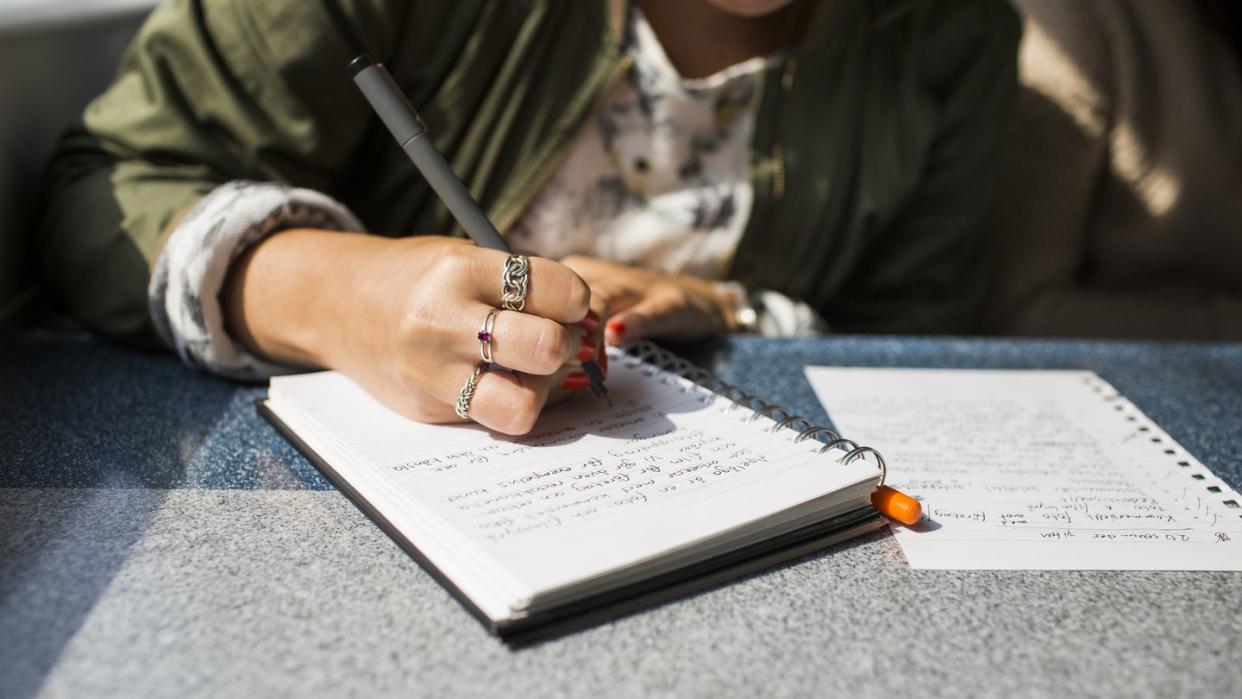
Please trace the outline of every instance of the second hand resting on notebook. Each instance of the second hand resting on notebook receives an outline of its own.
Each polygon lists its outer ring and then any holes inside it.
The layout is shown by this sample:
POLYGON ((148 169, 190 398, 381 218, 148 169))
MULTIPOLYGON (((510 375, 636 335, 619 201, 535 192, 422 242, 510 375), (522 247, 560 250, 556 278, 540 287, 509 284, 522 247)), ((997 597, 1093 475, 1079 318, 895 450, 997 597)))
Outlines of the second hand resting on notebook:
POLYGON ((603 299, 611 314, 605 337, 608 344, 617 345, 646 338, 660 338, 690 341, 741 330, 733 301, 710 281, 685 275, 673 275, 624 265, 592 257, 572 256, 560 260, 589 284, 594 298, 603 299))

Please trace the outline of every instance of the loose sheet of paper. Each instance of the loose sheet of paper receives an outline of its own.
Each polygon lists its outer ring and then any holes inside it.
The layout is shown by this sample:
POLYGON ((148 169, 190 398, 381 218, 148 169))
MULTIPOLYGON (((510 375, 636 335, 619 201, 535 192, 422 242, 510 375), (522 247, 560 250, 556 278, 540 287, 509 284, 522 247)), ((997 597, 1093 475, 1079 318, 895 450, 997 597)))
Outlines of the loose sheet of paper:
POLYGON ((366 471, 356 475, 383 480, 383 490, 408 499, 431 517, 440 537, 460 537, 463 548, 477 549, 503 566, 531 590, 545 590, 685 547, 748 523, 830 496, 841 502, 852 488, 855 507, 861 507, 879 474, 875 464, 862 460, 841 466, 839 454, 819 454, 815 442, 795 442, 788 431, 770 434, 770 419, 747 420, 754 413, 728 409, 733 401, 710 394, 678 377, 614 355, 609 380, 612 407, 591 395, 577 396, 545 412, 530 435, 508 438, 475 425, 436 426, 415 423, 387 409, 346 377, 332 372, 273 379, 271 394, 285 415, 297 417, 299 431, 319 440, 330 439, 366 471))
POLYGON ((841 434, 879 449, 887 459, 889 484, 922 500, 928 520, 913 529, 894 527, 895 536, 912 568, 949 569, 1053 569, 1242 570, 1242 498, 1107 383, 1088 371, 946 370, 807 367, 807 377, 841 434))

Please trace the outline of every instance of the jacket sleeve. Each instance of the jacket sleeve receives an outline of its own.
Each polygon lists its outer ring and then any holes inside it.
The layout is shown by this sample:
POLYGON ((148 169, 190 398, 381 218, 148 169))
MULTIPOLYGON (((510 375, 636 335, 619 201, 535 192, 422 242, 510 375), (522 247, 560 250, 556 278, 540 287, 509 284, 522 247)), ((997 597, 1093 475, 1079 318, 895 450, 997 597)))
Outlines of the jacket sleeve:
POLYGON ((354 92, 344 65, 360 50, 385 58, 394 50, 396 27, 408 4, 375 0, 168 0, 153 12, 123 57, 114 83, 86 109, 81 123, 63 136, 46 171, 44 217, 35 246, 47 285, 85 326, 119 340, 140 345, 158 344, 148 313, 146 293, 150 270, 164 231, 175 217, 221 183, 239 179, 263 180, 328 191, 360 141, 370 113, 354 92))
POLYGON ((997 0, 955 1, 922 5, 924 20, 915 57, 920 66, 923 86, 935 103, 936 125, 917 182, 866 252, 851 280, 827 314, 835 328, 858 332, 944 333, 969 331, 987 282, 983 221, 989 206, 992 181, 999 169, 1003 140, 1009 136, 1010 119, 1017 95, 1017 47, 1021 32, 1018 17, 1006 3, 997 0))

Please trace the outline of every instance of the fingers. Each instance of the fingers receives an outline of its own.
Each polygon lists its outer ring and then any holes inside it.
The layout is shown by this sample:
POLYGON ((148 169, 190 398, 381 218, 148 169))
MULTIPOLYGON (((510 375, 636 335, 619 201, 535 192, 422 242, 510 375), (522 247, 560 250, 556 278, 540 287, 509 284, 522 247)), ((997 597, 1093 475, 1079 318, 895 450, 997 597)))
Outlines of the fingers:
POLYGON ((605 337, 608 344, 617 345, 646 338, 697 339, 719 331, 720 320, 713 309, 702 307, 686 294, 675 287, 666 287, 655 290, 641 301, 625 310, 615 314, 607 324, 605 337))
MULTIPOLYGON (((593 354, 595 343, 587 339, 582 329, 530 314, 501 310, 497 312, 491 332, 491 355, 495 363, 513 370, 535 375, 552 375, 567 363, 583 354, 588 348, 593 354)), ((471 330, 463 328, 460 335, 477 341, 462 343, 469 346, 470 353, 462 357, 479 356, 477 334, 471 338, 471 330)), ((465 316, 485 319, 491 308, 481 303, 465 316)))
POLYGON ((576 362, 571 362, 569 366, 571 370, 559 387, 560 392, 553 392, 552 401, 556 400, 558 396, 562 397, 568 393, 586 391, 590 386, 590 379, 584 367, 586 362, 593 362, 605 380, 608 373, 608 360, 604 342, 604 324, 608 318, 608 303, 593 294, 592 301, 592 309, 580 324, 585 334, 584 340, 576 362))
POLYGON ((534 426, 552 390, 561 380, 559 375, 538 377, 516 373, 491 371, 481 381, 469 414, 472 419, 489 428, 506 434, 519 435, 528 433, 534 426))
POLYGON ((595 258, 572 255, 561 259, 560 262, 583 278, 590 287, 592 295, 592 307, 598 314, 597 299, 609 305, 612 312, 619 312, 639 301, 653 285, 657 276, 648 271, 595 258))
POLYGON ((655 303, 656 299, 650 299, 614 317, 606 328, 606 341, 610 344, 617 345, 648 338, 673 337, 677 320, 684 315, 684 309, 668 304, 655 303))
MULTIPOLYGON (((533 427, 542 409, 547 405, 555 387, 566 381, 572 370, 567 367, 550 376, 533 376, 501 370, 488 371, 478 381, 468 412, 470 420, 495 431, 513 435, 527 434, 533 427)), ((455 364, 452 369, 441 372, 443 379, 438 381, 433 394, 376 391, 375 395, 396 411, 415 421, 431 424, 460 423, 455 408, 458 395, 473 372, 475 364, 455 364)))
MULTIPOLYGON (((606 300, 592 295, 591 309, 580 325, 591 343, 597 350, 595 360, 606 376, 607 370, 605 342, 605 328, 610 316, 610 305, 606 300)), ((590 358, 581 353, 578 358, 584 361, 590 358)))
MULTIPOLYGON (((562 264, 542 258, 530 257, 528 292, 523 309, 525 313, 564 323, 578 323, 587 313, 591 295, 587 284, 574 272, 562 264)), ((499 251, 467 246, 455 246, 445 251, 445 264, 453 267, 458 277, 467 280, 474 298, 492 307, 500 307, 502 296, 502 277, 508 255, 499 251)))
POLYGON ((607 321, 612 310, 612 305, 608 297, 598 294, 593 287, 591 291, 590 309, 587 315, 583 320, 581 324, 588 333, 592 333, 596 332, 601 322, 607 321))
POLYGON ((522 313, 501 310, 484 326, 490 312, 500 307, 507 254, 448 239, 436 239, 409 246, 409 256, 393 255, 393 266, 367 278, 376 280, 379 299, 397 298, 381 323, 359 323, 360 335, 375 334, 355 340, 363 351, 342 354, 341 368, 359 380, 372 394, 407 417, 424 422, 456 422, 454 409, 459 393, 481 360, 480 333, 487 330, 488 359, 510 371, 493 370, 479 376, 470 410, 471 419, 499 432, 520 434, 530 430, 553 389, 594 357, 603 369, 607 359, 600 360, 603 342, 600 311, 595 312, 587 329, 591 294, 585 282, 566 266, 542 258, 529 258, 527 292, 522 313))
MULTIPOLYGON (((563 369, 550 376, 538 376, 498 370, 487 371, 479 380, 468 411, 470 419, 494 431, 512 435, 526 434, 532 429, 553 388, 559 384, 569 369, 563 369)), ((434 392, 437 398, 455 406, 459 393, 474 369, 474 365, 462 364, 442 373, 442 379, 438 380, 434 392)))

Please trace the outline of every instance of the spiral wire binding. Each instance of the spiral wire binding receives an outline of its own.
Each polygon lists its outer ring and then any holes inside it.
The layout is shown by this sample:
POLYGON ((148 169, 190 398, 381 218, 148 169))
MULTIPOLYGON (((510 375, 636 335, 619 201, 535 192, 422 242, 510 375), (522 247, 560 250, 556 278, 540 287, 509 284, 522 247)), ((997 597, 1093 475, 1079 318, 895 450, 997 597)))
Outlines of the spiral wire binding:
POLYGON ((649 341, 639 341, 625 346, 627 367, 633 368, 641 366, 644 376, 654 377, 657 370, 666 373, 659 380, 665 385, 672 385, 667 373, 690 381, 692 387, 682 389, 683 393, 700 389, 705 392, 701 402, 710 403, 715 396, 722 396, 733 401, 724 411, 728 413, 746 407, 752 413, 745 421, 752 422, 764 416, 775 421, 768 431, 773 434, 787 428, 796 431, 795 442, 813 439, 824 442, 818 452, 822 454, 834 449, 845 452, 840 463, 847 465, 869 454, 874 457, 880 472, 879 486, 885 483, 887 472, 886 462, 877 450, 844 438, 829 428, 817 425, 808 418, 795 414, 784 406, 768 402, 737 387, 722 381, 710 372, 649 341), (775 416, 778 412, 783 416, 779 420, 775 416))

